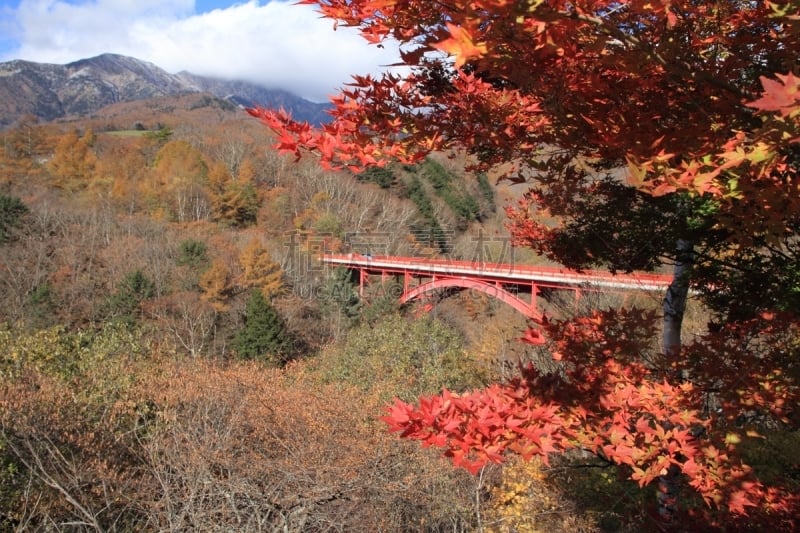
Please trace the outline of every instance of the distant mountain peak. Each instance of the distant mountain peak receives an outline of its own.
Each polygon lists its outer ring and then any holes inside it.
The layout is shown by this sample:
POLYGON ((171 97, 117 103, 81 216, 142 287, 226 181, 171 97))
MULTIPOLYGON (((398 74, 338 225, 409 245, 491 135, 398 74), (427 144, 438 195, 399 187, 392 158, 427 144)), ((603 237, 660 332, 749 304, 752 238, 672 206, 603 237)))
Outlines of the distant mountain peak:
POLYGON ((64 65, 48 64, 19 60, 0 63, 0 128, 9 126, 23 116, 34 115, 46 122, 69 116, 86 116, 108 105, 166 96, 175 96, 196 92, 206 92, 243 106, 282 107, 292 112, 297 119, 319 124, 329 120, 327 113, 328 105, 310 102, 281 89, 273 89, 242 81, 231 81, 200 76, 185 72, 171 74, 151 63, 127 56, 110 53, 105 53, 94 57, 78 60, 64 65))

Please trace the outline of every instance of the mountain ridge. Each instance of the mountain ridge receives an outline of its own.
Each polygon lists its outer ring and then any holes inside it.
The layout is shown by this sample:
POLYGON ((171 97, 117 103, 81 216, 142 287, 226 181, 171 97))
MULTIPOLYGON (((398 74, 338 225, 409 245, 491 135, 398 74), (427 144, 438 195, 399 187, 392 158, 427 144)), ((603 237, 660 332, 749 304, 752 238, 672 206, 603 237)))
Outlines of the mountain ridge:
POLYGON ((311 102, 282 89, 274 89, 241 80, 227 80, 197 75, 187 72, 172 74, 151 63, 128 56, 113 54, 103 54, 61 65, 18 60, 0 63, 0 129, 9 126, 25 115, 31 115, 48 122, 71 116, 86 116, 108 105, 160 97, 206 92, 240 106, 282 107, 292 113, 295 118, 318 125, 330 119, 326 112, 330 105, 311 102))

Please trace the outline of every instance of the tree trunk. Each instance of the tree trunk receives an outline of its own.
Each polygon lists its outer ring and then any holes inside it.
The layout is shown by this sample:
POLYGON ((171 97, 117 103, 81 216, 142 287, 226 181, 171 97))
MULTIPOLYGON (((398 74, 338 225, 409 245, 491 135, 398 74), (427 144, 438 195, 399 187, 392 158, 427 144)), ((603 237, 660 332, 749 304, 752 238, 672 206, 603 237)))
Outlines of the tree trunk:
POLYGON ((676 260, 674 268, 673 280, 667 290, 663 303, 664 322, 663 327, 663 353, 668 361, 679 356, 681 345, 681 332, 683 319, 688 297, 689 285, 694 258, 693 244, 689 241, 684 239, 679 239, 676 244, 676 260))
MULTIPOLYGON (((680 356, 681 344, 681 330, 688 297, 690 277, 694 260, 693 244, 689 241, 684 239, 679 239, 676 244, 676 258, 673 279, 667 290, 663 303, 663 313, 664 313, 662 350, 667 364, 680 356)), ((671 521, 676 510, 676 501, 680 487, 680 470, 676 465, 671 465, 666 474, 659 477, 658 486, 658 510, 660 518, 667 522, 671 521)), ((673 376, 679 380, 685 376, 673 376)))

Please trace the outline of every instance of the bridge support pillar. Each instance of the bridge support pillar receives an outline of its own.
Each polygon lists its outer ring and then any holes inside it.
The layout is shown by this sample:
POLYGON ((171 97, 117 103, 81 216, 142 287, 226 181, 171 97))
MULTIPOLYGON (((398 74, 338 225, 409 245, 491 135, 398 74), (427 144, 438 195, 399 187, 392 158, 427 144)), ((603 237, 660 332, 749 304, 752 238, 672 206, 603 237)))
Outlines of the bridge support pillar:
POLYGON ((368 280, 368 272, 364 269, 359 269, 359 297, 363 298, 364 294, 364 288, 368 280))

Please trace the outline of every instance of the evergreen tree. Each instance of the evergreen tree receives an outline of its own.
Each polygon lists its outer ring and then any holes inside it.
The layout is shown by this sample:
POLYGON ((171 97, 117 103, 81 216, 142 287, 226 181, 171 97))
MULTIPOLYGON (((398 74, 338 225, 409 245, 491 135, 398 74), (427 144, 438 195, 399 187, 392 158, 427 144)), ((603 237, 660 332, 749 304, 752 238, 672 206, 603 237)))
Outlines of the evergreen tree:
POLYGON ((105 306, 106 315, 111 318, 117 319, 129 325, 133 325, 136 318, 136 313, 143 301, 155 296, 155 284, 141 270, 137 270, 127 275, 126 275, 116 292, 109 297, 105 306))
POLYGON ((193 239, 186 239, 179 244, 178 257, 176 261, 178 265, 198 268, 208 263, 207 246, 205 242, 193 239))
POLYGON ((495 194, 493 189, 486 174, 482 172, 477 174, 478 185, 484 202, 486 205, 489 212, 494 213, 496 208, 495 205, 495 194))
POLYGON ((29 211, 27 207, 19 198, 0 194, 0 246, 11 239, 13 230, 21 225, 21 219, 29 211))
POLYGON ((331 319, 348 327, 354 324, 358 319, 361 309, 361 302, 352 282, 351 274, 346 268, 337 268, 332 270, 321 291, 320 307, 331 319))
POLYGON ((395 183, 396 179, 395 175, 390 169, 383 167, 369 167, 356 176, 359 180, 373 182, 383 189, 388 189, 395 183))
POLYGON ((244 322, 245 326, 238 334, 236 338, 236 347, 239 357, 246 359, 261 359, 268 363, 277 365, 286 361, 292 350, 292 341, 285 323, 276 310, 264 296, 260 290, 253 290, 247 302, 244 322))

